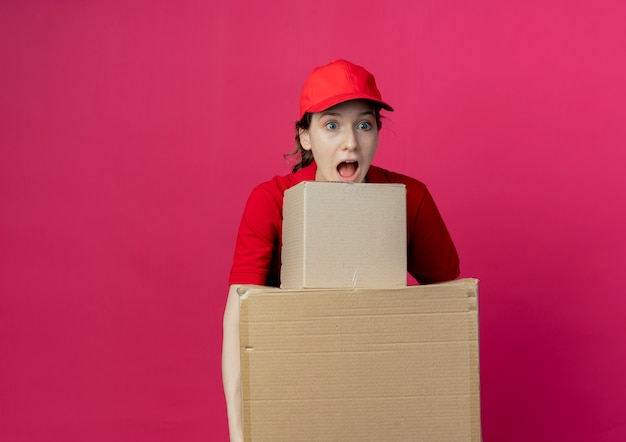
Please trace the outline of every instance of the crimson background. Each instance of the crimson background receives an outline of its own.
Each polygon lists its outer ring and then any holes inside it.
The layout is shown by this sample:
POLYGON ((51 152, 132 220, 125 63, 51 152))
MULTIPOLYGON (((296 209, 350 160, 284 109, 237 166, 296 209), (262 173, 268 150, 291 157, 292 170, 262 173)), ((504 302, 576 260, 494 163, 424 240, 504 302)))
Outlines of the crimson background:
POLYGON ((626 441, 626 393, 624 343, 625 188, 626 10, 623 2, 606 0, 505 2, 499 1, 267 1, 42 1, 0 2, 1 94, 0 127, 0 439, 4 441, 175 441, 226 440, 227 430, 220 375, 221 320, 236 229, 247 194, 256 183, 289 170, 281 155, 290 150, 299 90, 309 70, 334 58, 347 58, 374 71, 385 99, 397 109, 386 118, 376 164, 418 177, 429 185, 456 241, 462 260, 463 276, 480 277, 482 410, 485 441, 626 441))

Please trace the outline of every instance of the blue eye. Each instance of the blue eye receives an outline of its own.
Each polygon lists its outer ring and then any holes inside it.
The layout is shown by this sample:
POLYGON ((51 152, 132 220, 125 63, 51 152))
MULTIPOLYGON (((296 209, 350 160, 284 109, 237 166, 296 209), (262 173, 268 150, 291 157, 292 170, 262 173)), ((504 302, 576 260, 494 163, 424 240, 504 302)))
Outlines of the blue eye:
POLYGON ((358 128, 362 130, 369 130, 373 127, 372 126, 369 122, 363 121, 358 124, 358 128))
POLYGON ((335 122, 329 122, 326 124, 326 128, 330 130, 336 130, 338 128, 338 124, 335 122))

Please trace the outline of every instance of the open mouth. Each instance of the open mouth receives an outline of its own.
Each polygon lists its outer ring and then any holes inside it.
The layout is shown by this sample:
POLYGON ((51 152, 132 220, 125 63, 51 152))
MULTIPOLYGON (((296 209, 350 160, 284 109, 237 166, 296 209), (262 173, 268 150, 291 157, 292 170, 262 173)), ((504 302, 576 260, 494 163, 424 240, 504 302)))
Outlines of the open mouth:
POLYGON ((358 170, 359 165, 358 161, 343 161, 337 166, 337 170, 340 177, 347 180, 355 178, 358 170))

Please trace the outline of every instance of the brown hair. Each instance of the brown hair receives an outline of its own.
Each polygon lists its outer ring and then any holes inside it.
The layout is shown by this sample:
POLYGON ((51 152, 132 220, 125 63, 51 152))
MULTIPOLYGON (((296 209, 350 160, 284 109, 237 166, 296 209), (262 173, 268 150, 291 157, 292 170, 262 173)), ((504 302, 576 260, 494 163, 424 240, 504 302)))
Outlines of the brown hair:
MULTIPOLYGON (((310 126, 313 113, 305 113, 301 119, 295 123, 295 141, 296 145, 293 151, 283 155, 286 160, 291 157, 295 157, 295 161, 292 170, 292 174, 303 168, 311 164, 314 160, 313 154, 311 150, 305 150, 302 145, 300 139, 300 130, 308 130, 310 126)), ((375 106, 375 117, 378 130, 382 129, 382 124, 380 110, 380 106, 375 106)))

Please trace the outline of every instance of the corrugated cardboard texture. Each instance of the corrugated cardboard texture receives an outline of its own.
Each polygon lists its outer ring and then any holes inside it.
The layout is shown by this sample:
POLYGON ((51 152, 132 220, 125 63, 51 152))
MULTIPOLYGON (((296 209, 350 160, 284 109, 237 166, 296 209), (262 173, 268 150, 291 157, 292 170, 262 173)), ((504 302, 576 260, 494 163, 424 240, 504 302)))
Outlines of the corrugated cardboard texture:
POLYGON ((241 352, 245 441, 481 441, 480 417, 477 280, 465 279, 448 283, 395 289, 287 290, 243 286, 240 291, 241 352))
POLYGON ((303 182, 285 192, 283 214, 283 235, 281 287, 286 289, 356 287, 376 288, 385 287, 406 287, 406 187, 401 184, 383 184, 324 182, 303 182))

